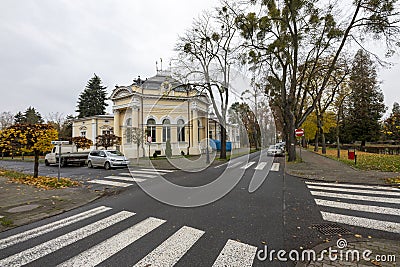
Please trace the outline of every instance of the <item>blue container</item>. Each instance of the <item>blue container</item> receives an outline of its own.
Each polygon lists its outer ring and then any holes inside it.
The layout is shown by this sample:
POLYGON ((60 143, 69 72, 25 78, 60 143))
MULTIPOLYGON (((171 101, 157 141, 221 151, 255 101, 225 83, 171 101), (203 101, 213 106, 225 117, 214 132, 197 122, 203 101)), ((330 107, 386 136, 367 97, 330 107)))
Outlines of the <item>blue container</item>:
MULTIPOLYGON (((210 145, 213 150, 221 151, 219 150, 221 150, 221 142, 220 140, 210 139, 210 145)), ((231 151, 232 149, 232 143, 229 141, 227 141, 226 144, 226 151, 231 151)))

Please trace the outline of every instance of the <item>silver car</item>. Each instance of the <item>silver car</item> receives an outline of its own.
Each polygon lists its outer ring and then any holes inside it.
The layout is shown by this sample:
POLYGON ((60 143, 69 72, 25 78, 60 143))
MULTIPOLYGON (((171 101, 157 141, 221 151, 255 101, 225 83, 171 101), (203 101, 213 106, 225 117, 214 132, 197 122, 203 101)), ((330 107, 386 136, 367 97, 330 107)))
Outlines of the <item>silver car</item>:
POLYGON ((89 168, 92 168, 96 166, 104 167, 107 170, 117 167, 127 167, 129 163, 129 162, 124 155, 120 152, 116 150, 94 150, 89 153, 89 154, 87 163, 89 168))
POLYGON ((284 156, 284 151, 277 145, 270 145, 267 151, 267 155, 270 156, 284 156))

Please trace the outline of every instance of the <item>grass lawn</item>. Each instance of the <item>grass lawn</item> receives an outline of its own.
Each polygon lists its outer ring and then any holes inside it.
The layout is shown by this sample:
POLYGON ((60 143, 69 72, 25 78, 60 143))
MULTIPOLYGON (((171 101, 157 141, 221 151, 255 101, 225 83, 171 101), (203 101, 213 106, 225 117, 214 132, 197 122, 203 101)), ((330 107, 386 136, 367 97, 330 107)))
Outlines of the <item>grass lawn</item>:
MULTIPOLYGON (((24 159, 22 159, 22 156, 14 156, 13 158, 9 157, 1 157, 1 154, 0 156, 0 160, 18 161, 26 161, 33 162, 34 160, 34 156, 24 156, 24 159)), ((40 156, 39 158, 39 162, 44 163, 44 158, 45 158, 44 156, 40 156)))
MULTIPOLYGON (((359 169, 366 170, 375 170, 389 172, 400 172, 400 155, 392 155, 378 154, 356 151, 357 159, 357 164, 355 165, 353 160, 347 160, 347 150, 341 150, 341 154, 340 161, 359 169)), ((327 148, 327 154, 324 156, 337 160, 337 150, 332 148, 327 148)), ((318 154, 322 154, 320 148, 318 154)), ((310 147, 310 150, 313 150, 313 147, 310 147)))

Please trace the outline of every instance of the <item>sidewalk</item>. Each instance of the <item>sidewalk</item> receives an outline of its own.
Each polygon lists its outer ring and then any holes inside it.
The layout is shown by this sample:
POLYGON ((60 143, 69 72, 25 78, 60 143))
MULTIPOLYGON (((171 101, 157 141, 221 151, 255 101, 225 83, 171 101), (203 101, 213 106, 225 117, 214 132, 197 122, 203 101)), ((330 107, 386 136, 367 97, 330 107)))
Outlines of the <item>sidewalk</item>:
MULTIPOLYGON (((385 178, 392 178, 400 175, 398 173, 394 173, 374 171, 366 171, 358 170, 338 161, 330 159, 312 152, 305 150, 301 150, 302 159, 301 163, 286 163, 285 172, 290 175, 300 177, 305 179, 323 181, 343 183, 367 184, 372 185, 385 185, 385 178)), ((400 240, 371 239, 361 238, 347 240, 347 245, 343 250, 343 255, 350 250, 356 250, 360 252, 360 261, 332 260, 325 254, 324 260, 304 262, 298 262, 296 267, 320 267, 328 266, 332 267, 347 266, 399 266, 400 258, 400 240), (378 262, 373 258, 377 255, 395 255, 397 262, 378 262), (373 251, 369 261, 362 259, 362 251, 369 250, 373 251)), ((330 249, 335 250, 340 250, 335 242, 321 244, 311 249, 319 255, 321 251, 330 249)), ((335 255, 340 257, 340 254, 336 253, 335 255)))
POLYGON ((358 170, 341 162, 334 160, 328 158, 309 151, 302 149, 301 153, 302 161, 301 163, 287 163, 285 171, 290 175, 313 180, 336 182, 367 184, 378 185, 385 185, 385 178, 393 178, 399 176, 399 173, 372 171, 368 171, 358 170))
POLYGON ((49 190, 39 189, 35 187, 16 183, 12 183, 6 178, 0 176, 0 232, 15 227, 26 224, 70 210, 86 204, 100 197, 100 193, 92 191, 86 188, 81 187, 49 190))

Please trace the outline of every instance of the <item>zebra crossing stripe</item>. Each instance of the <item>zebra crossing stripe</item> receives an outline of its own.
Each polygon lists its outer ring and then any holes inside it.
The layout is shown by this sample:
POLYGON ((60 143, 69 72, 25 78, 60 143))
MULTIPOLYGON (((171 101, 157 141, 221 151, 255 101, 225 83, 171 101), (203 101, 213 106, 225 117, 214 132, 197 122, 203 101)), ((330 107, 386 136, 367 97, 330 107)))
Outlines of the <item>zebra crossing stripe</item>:
POLYGON ((400 209, 384 207, 379 206, 367 205, 355 204, 325 200, 319 199, 315 199, 316 204, 320 206, 333 207, 333 208, 344 209, 350 210, 367 212, 374 213, 391 215, 395 215, 399 216, 400 214, 400 209))
POLYGON ((121 187, 127 187, 133 185, 131 184, 120 182, 111 181, 103 180, 96 179, 94 180, 90 180, 86 182, 99 184, 106 185, 121 187))
POLYGON ((247 164, 241 167, 241 169, 246 169, 253 165, 254 164, 256 163, 254 162, 248 162, 247 164))
POLYGON ((95 246, 70 259, 57 266, 62 267, 72 266, 77 267, 84 267, 95 266, 107 259, 142 237, 155 229, 167 221, 161 219, 150 217, 139 223, 102 242, 95 246))
POLYGON ((13 266, 13 267, 25 265, 40 258, 69 245, 89 236, 106 228, 117 223, 126 219, 136 214, 131 212, 126 211, 122 211, 118 213, 76 230, 41 244, 34 247, 13 255, 4 259, 0 260, 0 266, 4 267, 7 266, 13 266))
POLYGON ((171 173, 175 171, 173 170, 159 169, 142 169, 140 170, 146 171, 161 172, 171 173))
POLYGON ((344 199, 358 200, 365 201, 379 202, 386 203, 391 203, 400 204, 400 199, 396 198, 392 198, 376 197, 359 195, 341 194, 324 192, 314 191, 310 191, 311 194, 315 196, 319 196, 335 198, 344 199))
POLYGON ((145 178, 154 178, 158 176, 156 175, 143 174, 139 174, 137 175, 133 173, 132 176, 133 177, 137 176, 145 178))
POLYGON ((252 266, 257 250, 257 247, 256 247, 236 241, 230 239, 227 242, 214 263, 212 267, 238 266, 243 267, 248 266, 252 266))
POLYGON ((256 170, 263 170, 264 168, 267 164, 267 162, 260 162, 255 169, 256 170))
POLYGON ((381 190, 394 191, 400 192, 400 189, 397 188, 380 186, 366 185, 347 184, 328 183, 320 182, 310 182, 306 181, 305 183, 308 185, 318 185, 334 187, 356 188, 357 188, 381 190))
POLYGON ((132 177, 128 177, 114 176, 107 176, 103 178, 106 179, 110 179, 115 180, 126 181, 133 182, 133 178, 132 177))
POLYGON ((400 197, 400 192, 381 191, 377 191, 360 189, 356 189, 350 188, 352 189, 344 188, 336 188, 320 186, 306 185, 311 189, 322 190, 335 191, 344 192, 359 193, 385 195, 392 196, 396 196, 400 197))
POLYGON ((74 223, 85 219, 101 213, 111 209, 110 207, 101 206, 63 219, 32 229, 0 240, 0 250, 8 247, 25 241, 44 234, 55 230, 74 223))
POLYGON ((280 163, 273 163, 271 169, 269 170, 274 171, 279 171, 279 169, 280 163))
POLYGON ((157 174, 161 175, 165 175, 167 173, 162 172, 152 171, 141 171, 143 170, 138 171, 134 170, 136 171, 129 171, 133 174, 148 174, 157 175, 157 174))
POLYGON ((184 226, 175 233, 136 264, 135 263, 134 267, 159 266, 171 266, 175 265, 178 261, 194 244, 204 233, 203 231, 193 228, 186 226, 184 226))
POLYGON ((324 220, 339 223, 361 227, 379 230, 383 231, 396 233, 400 233, 400 223, 391 222, 387 221, 383 221, 365 218, 360 217, 337 214, 327 212, 323 212, 321 211, 322 216, 324 220))

